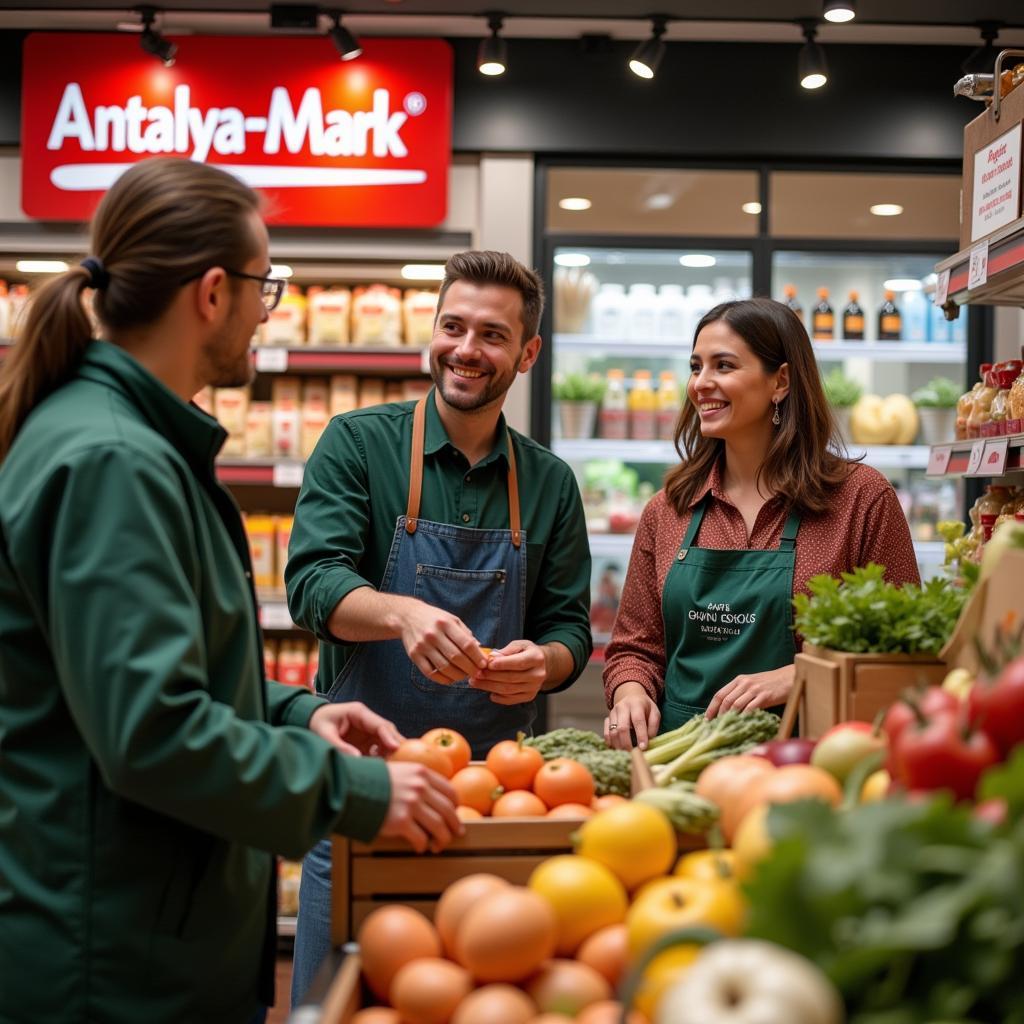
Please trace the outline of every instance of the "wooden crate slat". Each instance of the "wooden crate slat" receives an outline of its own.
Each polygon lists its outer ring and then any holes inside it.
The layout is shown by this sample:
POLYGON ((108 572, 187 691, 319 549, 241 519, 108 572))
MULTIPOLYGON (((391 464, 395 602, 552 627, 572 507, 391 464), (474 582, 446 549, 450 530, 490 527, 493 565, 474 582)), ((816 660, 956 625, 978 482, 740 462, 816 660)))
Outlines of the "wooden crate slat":
POLYGON ((549 856, 546 851, 534 854, 518 853, 505 856, 488 854, 470 857, 447 856, 425 857, 421 856, 395 857, 353 857, 351 877, 351 890, 354 897, 383 895, 388 893, 409 896, 438 894, 451 883, 467 875, 479 872, 493 873, 515 884, 525 884, 536 865, 549 856))

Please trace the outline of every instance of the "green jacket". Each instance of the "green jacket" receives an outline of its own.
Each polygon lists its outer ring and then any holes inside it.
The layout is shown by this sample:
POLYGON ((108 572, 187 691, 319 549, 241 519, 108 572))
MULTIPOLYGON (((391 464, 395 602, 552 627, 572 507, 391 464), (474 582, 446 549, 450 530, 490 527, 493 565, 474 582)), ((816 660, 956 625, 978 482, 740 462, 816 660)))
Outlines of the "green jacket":
POLYGON ((261 1001, 273 1001, 274 853, 296 858, 333 829, 361 839, 373 838, 386 814, 390 786, 383 761, 343 757, 305 727, 321 698, 265 679, 247 543, 236 505, 214 476, 213 460, 226 435, 212 419, 181 401, 122 350, 101 341, 91 346, 76 377, 33 411, 0 469, 0 1022, 245 1022, 261 1001))

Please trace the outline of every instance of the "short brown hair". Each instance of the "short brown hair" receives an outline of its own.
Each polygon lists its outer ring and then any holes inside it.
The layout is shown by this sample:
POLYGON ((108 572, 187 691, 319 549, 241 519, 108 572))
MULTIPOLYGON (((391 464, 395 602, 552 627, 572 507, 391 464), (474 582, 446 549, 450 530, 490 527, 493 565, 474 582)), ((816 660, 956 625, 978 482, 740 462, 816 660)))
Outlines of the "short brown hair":
MULTIPOLYGON (((825 395, 811 343, 801 319, 783 303, 763 297, 723 303, 710 310, 697 325, 694 340, 707 325, 723 320, 747 344, 769 374, 778 371, 783 364, 788 364, 790 377, 789 393, 779 407, 781 422, 774 432, 759 476, 774 493, 783 495, 800 513, 815 514, 827 511, 833 489, 847 477, 851 467, 825 395)), ((683 462, 666 473, 665 495, 678 514, 684 515, 725 448, 721 440, 702 436, 698 411, 686 398, 675 429, 675 446, 683 462)))
POLYGON ((452 255, 446 262, 444 279, 439 292, 438 309, 442 306, 446 294, 451 285, 457 281, 465 281, 477 285, 494 285, 511 288, 519 292, 522 300, 522 312, 521 317, 524 327, 523 344, 538 334, 544 303, 544 293, 542 280, 536 272, 526 267, 507 253, 481 250, 469 250, 452 255))

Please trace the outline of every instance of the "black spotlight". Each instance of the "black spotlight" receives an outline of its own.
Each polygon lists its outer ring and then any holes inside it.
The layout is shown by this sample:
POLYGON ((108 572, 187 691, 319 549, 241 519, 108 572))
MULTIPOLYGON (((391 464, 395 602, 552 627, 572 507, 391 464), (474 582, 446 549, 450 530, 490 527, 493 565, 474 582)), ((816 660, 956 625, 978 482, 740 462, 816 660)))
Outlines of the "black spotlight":
POLYGON ((811 19, 807 19, 800 22, 805 41, 798 56, 798 74, 800 85, 806 90, 815 90, 824 86, 828 80, 828 72, 824 49, 816 42, 817 30, 817 23, 811 19))
POLYGON ((157 15, 154 7, 142 7, 138 9, 142 22, 143 29, 140 38, 140 45, 143 50, 161 60, 165 67, 174 65, 177 45, 167 39, 153 26, 157 15))
POLYGON ((481 74, 489 76, 498 76, 505 73, 508 64, 506 40, 499 35, 503 25, 503 19, 501 15, 493 14, 488 17, 488 26, 491 34, 483 39, 479 45, 477 59, 477 69, 481 74))
POLYGON ((653 16, 652 21, 652 34, 650 38, 639 45, 634 51, 629 61, 629 69, 639 77, 646 79, 653 79, 665 52, 665 45, 662 39, 667 27, 667 18, 663 16, 653 16))
POLYGON ((358 58, 363 52, 360 44, 354 35, 341 24, 341 15, 336 12, 330 12, 333 20, 333 26, 327 32, 342 61, 348 61, 358 58))
POLYGON ((964 75, 973 74, 993 74, 998 51, 994 44, 998 37, 1000 26, 998 22, 979 22, 977 26, 980 32, 982 43, 970 53, 961 66, 964 75))

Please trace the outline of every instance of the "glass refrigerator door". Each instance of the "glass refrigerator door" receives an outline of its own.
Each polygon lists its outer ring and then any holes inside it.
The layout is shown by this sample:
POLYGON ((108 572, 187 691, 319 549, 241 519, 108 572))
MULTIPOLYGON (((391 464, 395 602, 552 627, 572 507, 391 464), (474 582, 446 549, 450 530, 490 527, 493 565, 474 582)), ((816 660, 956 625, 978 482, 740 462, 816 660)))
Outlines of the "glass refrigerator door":
POLYGON ((678 460, 672 440, 687 377, 694 328, 705 313, 718 302, 751 295, 752 253, 743 250, 586 247, 559 247, 554 253, 552 450, 574 467, 582 489, 594 562, 592 616, 596 645, 604 644, 611 629, 639 515, 647 501, 660 486, 666 468, 678 460))
POLYGON ((776 251, 772 262, 772 295, 798 309, 810 334, 831 402, 849 451, 886 475, 893 484, 910 522, 922 577, 937 575, 944 560, 944 546, 935 529, 938 521, 960 519, 964 500, 958 482, 925 478, 930 445, 953 441, 955 434, 955 400, 973 383, 977 371, 966 366, 966 310, 957 321, 947 322, 933 302, 936 256, 776 251))

